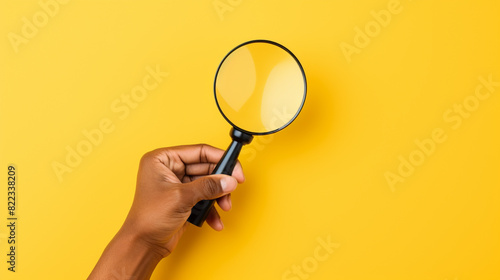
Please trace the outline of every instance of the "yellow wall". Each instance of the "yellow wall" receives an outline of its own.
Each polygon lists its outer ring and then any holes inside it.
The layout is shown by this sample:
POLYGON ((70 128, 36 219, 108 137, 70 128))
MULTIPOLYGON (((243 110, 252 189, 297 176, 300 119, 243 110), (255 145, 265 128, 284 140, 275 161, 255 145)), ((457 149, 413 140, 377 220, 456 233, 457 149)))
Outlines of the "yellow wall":
POLYGON ((220 115, 213 100, 212 83, 218 63, 231 48, 250 39, 267 39, 279 42, 295 53, 305 68, 308 81, 308 97, 302 113, 292 125, 273 136, 255 138, 240 157, 248 180, 233 194, 233 211, 222 214, 226 229, 219 234, 208 227, 189 229, 173 254, 160 263, 152 278, 157 279, 426 279, 433 280, 500 279, 500 174, 500 83, 500 3, 493 0, 436 1, 386 0, 358 1, 265 1, 261 0, 141 1, 31 1, 0 1, 0 169, 2 186, 0 190, 0 279, 83 279, 88 275, 105 246, 123 222, 132 200, 139 157, 148 151, 158 147, 205 142, 224 149, 229 143, 229 126, 220 115), (17 169, 17 273, 7 272, 7 166, 13 163, 17 169), (157 68, 165 76, 138 101, 126 105, 133 89, 157 68), (82 131, 92 132, 99 128, 104 136, 89 147, 82 131), (87 154, 80 159, 68 157, 68 149, 79 149, 87 154), (62 165, 72 170, 58 177, 53 167, 62 165), (327 251, 322 245, 331 241, 327 251))

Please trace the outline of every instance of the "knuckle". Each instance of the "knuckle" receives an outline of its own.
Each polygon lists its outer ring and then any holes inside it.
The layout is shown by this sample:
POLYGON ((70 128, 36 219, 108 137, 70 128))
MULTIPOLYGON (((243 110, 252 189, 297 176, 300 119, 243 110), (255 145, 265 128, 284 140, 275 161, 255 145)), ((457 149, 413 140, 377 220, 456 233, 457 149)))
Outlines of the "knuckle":
POLYGON ((210 145, 205 143, 203 143, 199 144, 199 145, 202 150, 209 150, 214 149, 214 147, 210 145))
POLYGON ((142 164, 149 162, 154 156, 154 151, 151 151, 146 153, 141 157, 140 162, 142 164))

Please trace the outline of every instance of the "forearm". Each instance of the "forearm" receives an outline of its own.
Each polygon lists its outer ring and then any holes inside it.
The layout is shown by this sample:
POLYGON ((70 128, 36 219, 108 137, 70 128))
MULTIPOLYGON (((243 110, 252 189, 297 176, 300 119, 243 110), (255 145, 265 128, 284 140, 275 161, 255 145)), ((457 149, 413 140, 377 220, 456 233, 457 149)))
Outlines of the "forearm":
POLYGON ((127 232, 121 229, 115 236, 105 249, 101 257, 87 280, 114 279, 122 280, 129 279, 134 279, 141 280, 150 278, 156 266, 163 257, 153 250, 133 234, 127 232))

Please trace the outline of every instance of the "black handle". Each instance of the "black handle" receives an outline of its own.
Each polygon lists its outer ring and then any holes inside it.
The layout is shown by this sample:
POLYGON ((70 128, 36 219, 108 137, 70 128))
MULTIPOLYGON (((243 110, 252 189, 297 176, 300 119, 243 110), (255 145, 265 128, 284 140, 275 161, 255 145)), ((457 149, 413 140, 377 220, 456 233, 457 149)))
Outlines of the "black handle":
MULTIPOLYGON (((243 145, 250 143, 254 137, 252 135, 245 133, 233 128, 230 133, 233 140, 216 166, 211 174, 222 174, 231 175, 236 164, 240 152, 243 145)), ((210 211, 214 204, 215 200, 201 200, 192 208, 191 213, 187 221, 199 227, 201 227, 206 219, 210 211)))

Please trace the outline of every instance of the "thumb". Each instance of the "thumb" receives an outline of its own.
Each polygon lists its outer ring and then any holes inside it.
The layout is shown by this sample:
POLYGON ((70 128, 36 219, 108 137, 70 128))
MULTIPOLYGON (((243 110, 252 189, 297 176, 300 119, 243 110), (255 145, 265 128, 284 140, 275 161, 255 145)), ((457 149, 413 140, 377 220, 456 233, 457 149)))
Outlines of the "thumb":
POLYGON ((217 198, 227 194, 235 190, 237 186, 237 181, 233 176, 218 174, 220 175, 209 175, 198 179, 189 183, 184 183, 182 189, 186 190, 189 194, 191 201, 194 201, 193 206, 199 201, 204 200, 209 200, 217 198))

